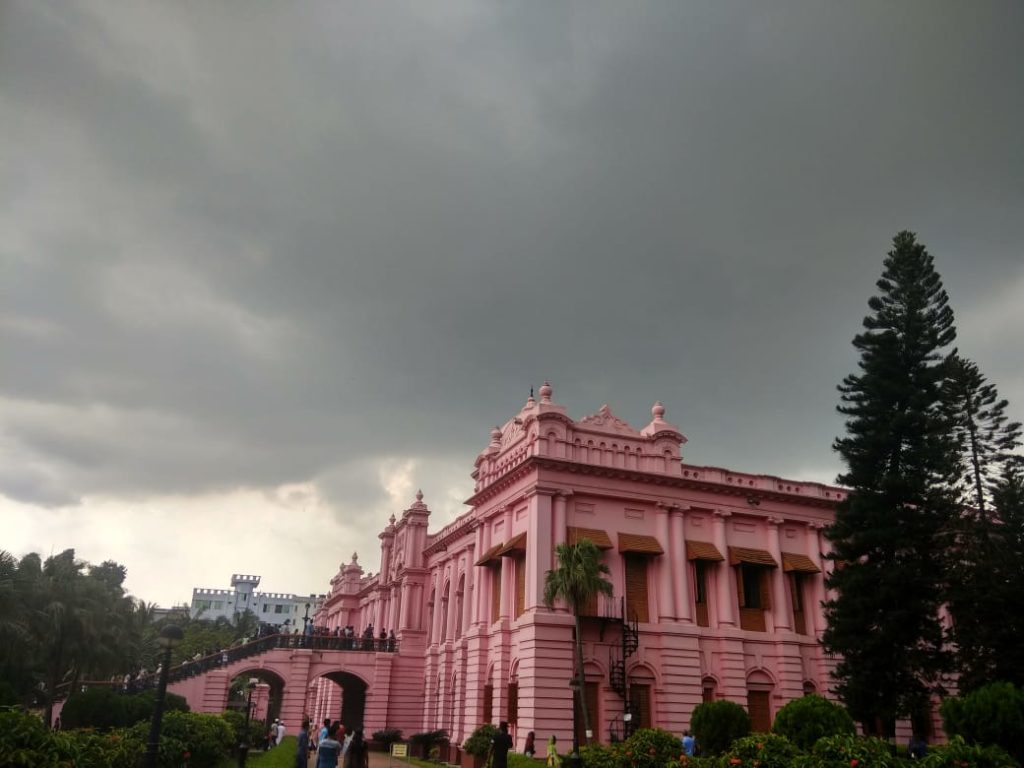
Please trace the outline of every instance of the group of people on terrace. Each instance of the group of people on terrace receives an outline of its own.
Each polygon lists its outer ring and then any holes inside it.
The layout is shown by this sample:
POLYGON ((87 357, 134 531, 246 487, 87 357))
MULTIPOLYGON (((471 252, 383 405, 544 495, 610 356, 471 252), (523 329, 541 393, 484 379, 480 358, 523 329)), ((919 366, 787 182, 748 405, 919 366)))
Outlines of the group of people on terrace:
MULTIPOLYGON (((352 625, 340 626, 333 628, 309 625, 304 636, 315 638, 338 638, 338 650, 355 650, 393 652, 397 650, 397 640, 394 630, 386 630, 382 627, 377 634, 371 622, 358 636, 352 625)), ((318 647, 324 643, 313 643, 318 647)))

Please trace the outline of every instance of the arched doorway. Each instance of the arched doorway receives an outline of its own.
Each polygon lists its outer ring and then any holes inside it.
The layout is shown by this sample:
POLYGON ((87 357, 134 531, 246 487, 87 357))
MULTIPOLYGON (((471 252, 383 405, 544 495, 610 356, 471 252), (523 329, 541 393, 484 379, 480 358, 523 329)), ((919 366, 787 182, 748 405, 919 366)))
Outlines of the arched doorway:
POLYGON ((252 720, 270 722, 280 716, 285 684, 284 679, 274 672, 263 668, 254 668, 239 672, 231 679, 227 705, 229 709, 236 709, 244 713, 248 699, 248 683, 252 680, 259 681, 253 690, 251 702, 252 710, 252 720))
POLYGON ((366 700, 367 683, 361 678, 349 672, 337 671, 324 674, 320 676, 329 680, 340 688, 340 707, 334 712, 327 715, 333 719, 339 718, 347 730, 362 728, 364 720, 366 700))

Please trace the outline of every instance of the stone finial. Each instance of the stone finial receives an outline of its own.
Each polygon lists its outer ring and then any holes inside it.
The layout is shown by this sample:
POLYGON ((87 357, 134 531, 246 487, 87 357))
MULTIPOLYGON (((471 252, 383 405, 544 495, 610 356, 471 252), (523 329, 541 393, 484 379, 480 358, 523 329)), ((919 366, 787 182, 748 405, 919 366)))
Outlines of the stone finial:
POLYGON ((545 380, 544 384, 540 387, 539 392, 541 399, 541 403, 546 404, 550 404, 553 393, 553 390, 548 380, 545 380))
POLYGON ((536 401, 534 395, 534 389, 531 385, 529 395, 524 408, 531 408, 536 405, 536 401))
POLYGON ((358 554, 357 552, 353 552, 352 557, 351 564, 354 565, 358 564, 358 554))
POLYGON ((394 526, 396 522, 396 518, 394 514, 391 514, 389 518, 389 525, 394 526))
POLYGON ((417 493, 415 495, 417 503, 418 502, 422 502, 423 498, 423 493, 421 489, 418 489, 417 493))
POLYGON ((662 421, 665 413, 665 408, 661 402, 662 401, 656 401, 651 410, 652 416, 655 421, 662 421))

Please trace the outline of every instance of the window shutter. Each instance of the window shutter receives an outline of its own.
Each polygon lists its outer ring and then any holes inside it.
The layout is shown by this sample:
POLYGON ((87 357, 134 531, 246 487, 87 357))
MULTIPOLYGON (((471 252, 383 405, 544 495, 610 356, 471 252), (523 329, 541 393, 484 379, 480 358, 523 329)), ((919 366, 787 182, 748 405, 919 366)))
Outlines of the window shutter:
POLYGON ((744 575, 743 566, 737 566, 734 570, 737 586, 738 605, 741 609, 746 607, 746 601, 744 591, 744 575))
POLYGON ((515 617, 521 616, 525 612, 526 594, 526 557, 515 558, 516 584, 515 617))
POLYGON ((752 690, 748 692, 748 712, 750 717, 751 727, 751 731, 757 733, 766 733, 770 731, 772 722, 770 708, 770 691, 752 690))
MULTIPOLYGON (((491 576, 491 623, 497 621, 500 615, 501 579, 501 566, 499 565, 489 568, 491 576)), ((485 722, 491 722, 488 718, 485 722)))
POLYGON ((761 568, 759 576, 760 601, 762 610, 770 610, 772 606, 771 595, 771 582, 772 574, 767 568, 761 568))
POLYGON ((483 692, 484 699, 483 704, 483 722, 486 724, 492 722, 493 714, 493 685, 489 683, 484 685, 483 692))
POLYGON ((511 724, 517 723, 518 709, 518 686, 517 682, 510 682, 508 685, 508 712, 507 721, 511 724))
POLYGON ((625 571, 627 620, 635 620, 639 622, 649 622, 647 580, 647 556, 633 554, 624 554, 625 571))

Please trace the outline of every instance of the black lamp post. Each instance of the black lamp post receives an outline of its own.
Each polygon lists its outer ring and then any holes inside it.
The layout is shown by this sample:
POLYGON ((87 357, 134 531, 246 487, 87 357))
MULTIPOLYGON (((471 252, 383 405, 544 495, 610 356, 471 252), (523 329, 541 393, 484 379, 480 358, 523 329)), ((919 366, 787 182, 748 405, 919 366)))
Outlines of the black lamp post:
POLYGON ((250 678, 247 684, 246 713, 245 725, 241 741, 238 748, 238 764, 239 768, 245 768, 247 758, 247 754, 250 748, 249 740, 250 738, 250 724, 252 712, 252 697, 257 684, 257 678, 250 678))
POLYGON ((156 768, 158 760, 158 748, 170 666, 172 649, 180 643, 184 636, 181 628, 172 624, 167 624, 161 631, 158 641, 164 652, 148 742, 144 763, 147 768, 156 768))
POLYGON ((307 602, 305 605, 304 626, 304 634, 310 620, 309 617, 309 611, 311 604, 307 602))

